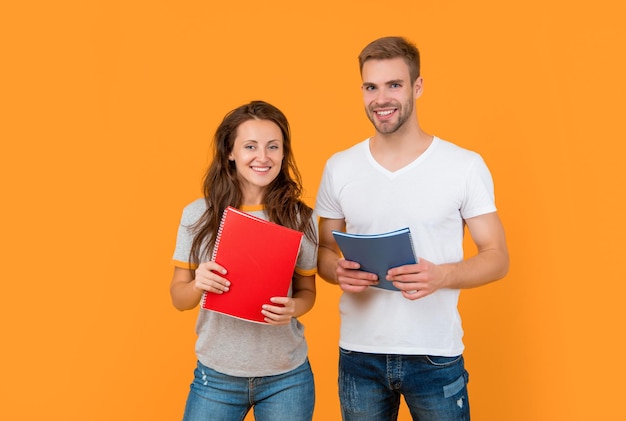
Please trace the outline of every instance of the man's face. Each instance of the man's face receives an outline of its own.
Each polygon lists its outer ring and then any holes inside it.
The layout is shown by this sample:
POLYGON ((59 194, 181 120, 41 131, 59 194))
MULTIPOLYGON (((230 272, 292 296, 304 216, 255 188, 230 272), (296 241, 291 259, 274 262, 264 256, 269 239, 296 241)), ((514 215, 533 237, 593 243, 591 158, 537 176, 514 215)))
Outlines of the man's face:
MULTIPOLYGON (((379 60, 369 60, 364 63, 362 70, 362 90, 366 113, 378 133, 385 134, 395 133, 413 115, 416 89, 411 83, 408 66, 402 58, 379 60)), ((421 90, 421 77, 416 82, 421 90)))

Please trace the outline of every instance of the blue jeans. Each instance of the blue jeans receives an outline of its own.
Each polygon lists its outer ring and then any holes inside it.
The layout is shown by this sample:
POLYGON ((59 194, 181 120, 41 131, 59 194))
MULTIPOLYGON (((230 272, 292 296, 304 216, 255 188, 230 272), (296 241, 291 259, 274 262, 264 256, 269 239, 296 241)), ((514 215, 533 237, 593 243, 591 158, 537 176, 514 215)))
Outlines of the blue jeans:
POLYGON ((426 421, 470 421, 470 414, 467 388, 468 374, 464 367, 463 356, 451 357, 442 357, 418 355, 394 355, 362 353, 340 349, 339 366, 339 393, 343 421, 397 421, 401 395, 405 399, 413 420, 426 421))
POLYGON ((198 362, 194 374, 194 380, 191 385, 185 409, 183 421, 242 421, 250 409, 254 407, 255 420, 260 421, 290 420, 297 421, 311 421, 315 400, 315 394, 313 374, 308 360, 299 367, 289 372, 280 375, 260 377, 236 377, 223 374, 209 368, 198 362))

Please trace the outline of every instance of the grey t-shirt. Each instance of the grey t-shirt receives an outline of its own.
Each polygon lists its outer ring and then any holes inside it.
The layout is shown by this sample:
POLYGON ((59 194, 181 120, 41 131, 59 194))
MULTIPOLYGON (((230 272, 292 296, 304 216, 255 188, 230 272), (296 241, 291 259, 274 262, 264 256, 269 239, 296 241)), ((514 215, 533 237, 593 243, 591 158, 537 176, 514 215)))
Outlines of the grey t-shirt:
MULTIPOLYGON (((201 363, 219 372, 229 375, 243 377, 257 377, 281 374, 295 369, 306 360, 308 350, 304 335, 304 326, 294 317, 289 325, 275 326, 250 322, 208 310, 200 309, 196 325, 196 332, 198 336, 196 343, 196 354, 201 363)), ((189 268, 188 259, 193 237, 189 227, 197 221, 206 209, 204 199, 198 199, 184 208, 179 228, 173 259, 175 266, 189 268)), ((316 274, 317 246, 304 236, 296 264, 296 272, 303 275, 316 274)), ((240 209, 261 218, 268 219, 261 207, 244 208, 240 209)))

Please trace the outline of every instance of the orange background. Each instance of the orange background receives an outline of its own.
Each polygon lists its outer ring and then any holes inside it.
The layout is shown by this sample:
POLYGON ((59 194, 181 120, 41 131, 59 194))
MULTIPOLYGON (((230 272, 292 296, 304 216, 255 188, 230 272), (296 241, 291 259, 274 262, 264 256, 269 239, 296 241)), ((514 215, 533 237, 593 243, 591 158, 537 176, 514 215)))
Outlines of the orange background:
MULTIPOLYGON (((0 127, 1 239, 2 251, 0 420, 175 420, 181 417, 195 361, 193 354, 195 311, 180 313, 171 306, 168 289, 176 230, 183 206, 198 196, 211 136, 225 112, 252 99, 264 99, 284 110, 292 124, 297 162, 304 176, 307 202, 313 205, 324 162, 333 153, 365 138, 373 131, 362 110, 357 55, 364 45, 380 35, 403 35, 415 41, 422 52, 425 92, 416 106, 424 129, 482 154, 494 175, 498 208, 506 228, 512 259, 511 273, 501 282, 461 293, 473 418, 477 420, 613 420, 622 414, 625 366, 622 356, 625 230, 623 210, 624 181, 625 13, 617 1, 417 1, 224 1, 27 1, 3 3, 0 19, 2 70, 0 127)), ((339 420, 336 381, 339 290, 320 281, 317 305, 304 319, 317 388, 316 420, 339 420)), ((400 420, 410 419, 404 407, 400 420)))

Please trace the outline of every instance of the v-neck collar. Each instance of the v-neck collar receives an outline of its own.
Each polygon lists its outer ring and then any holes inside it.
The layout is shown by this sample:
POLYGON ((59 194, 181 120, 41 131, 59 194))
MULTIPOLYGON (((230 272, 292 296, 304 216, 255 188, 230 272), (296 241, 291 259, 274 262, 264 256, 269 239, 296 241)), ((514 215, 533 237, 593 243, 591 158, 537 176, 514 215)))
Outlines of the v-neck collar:
POLYGON ((394 171, 390 171, 379 163, 372 155, 370 147, 371 138, 368 138, 365 142, 365 151, 368 161, 379 171, 383 173, 390 178, 394 178, 410 170, 418 165, 428 157, 441 141, 437 136, 433 136, 433 139, 430 145, 415 159, 406 165, 394 171))

